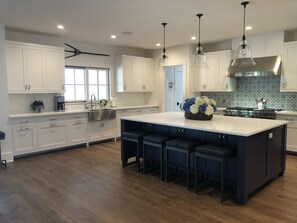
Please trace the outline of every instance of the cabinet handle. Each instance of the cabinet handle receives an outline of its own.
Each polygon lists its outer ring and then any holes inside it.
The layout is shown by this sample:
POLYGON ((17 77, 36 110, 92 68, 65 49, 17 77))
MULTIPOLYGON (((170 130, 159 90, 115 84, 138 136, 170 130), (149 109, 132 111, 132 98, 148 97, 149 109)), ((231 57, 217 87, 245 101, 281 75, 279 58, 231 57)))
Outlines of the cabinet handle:
POLYGON ((52 118, 48 119, 51 121, 56 121, 56 119, 52 118))
POLYGON ((29 85, 28 90, 32 89, 31 88, 31 85, 29 83, 28 87, 29 85))
POLYGON ((20 128, 20 131, 24 131, 29 130, 28 126, 27 128, 20 128))
POLYGON ((28 121, 19 121, 19 124, 24 124, 28 123, 28 121))
POLYGON ((126 85, 123 86, 124 90, 126 90, 126 85))
POLYGON ((57 127, 57 124, 55 123, 53 124, 52 125, 51 123, 50 128, 55 127, 57 127))
POLYGON ((227 83, 225 87, 226 87, 227 90, 228 88, 228 84, 227 83))
POLYGON ((143 90, 147 89, 146 88, 145 84, 144 86, 143 84, 143 90))
POLYGON ((76 119, 82 118, 82 116, 75 116, 75 120, 76 119))
POLYGON ((282 88, 285 88, 286 87, 286 83, 283 82, 282 84, 282 88))
POLYGON ((65 90, 65 87, 63 83, 62 86, 62 90, 65 90))
POLYGON ((25 85, 25 90, 27 90, 27 85, 25 85))

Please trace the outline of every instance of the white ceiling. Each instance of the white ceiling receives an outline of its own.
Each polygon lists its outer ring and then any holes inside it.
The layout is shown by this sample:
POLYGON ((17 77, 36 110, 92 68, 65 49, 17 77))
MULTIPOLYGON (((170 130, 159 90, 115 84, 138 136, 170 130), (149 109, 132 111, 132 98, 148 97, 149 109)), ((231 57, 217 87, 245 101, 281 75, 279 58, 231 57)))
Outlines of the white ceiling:
MULTIPOLYGON (((240 0, 0 0, 0 22, 9 28, 25 30, 59 36, 72 39, 95 43, 151 49, 157 48, 154 44, 163 42, 163 33, 162 22, 168 22, 166 29, 166 46, 173 46, 190 43, 194 43, 198 41, 191 41, 189 37, 198 35, 198 20, 195 14, 200 13, 204 14, 201 21, 201 43, 206 43, 230 39, 242 36, 243 10, 240 0), (65 26, 64 30, 57 30, 56 26, 61 23, 65 26), (134 35, 122 35, 123 31, 132 31, 134 35), (111 39, 110 34, 116 34, 118 39, 111 39)), ((251 0, 246 12, 247 25, 253 25, 253 30, 247 32, 247 36, 251 35, 282 30, 290 30, 297 29, 297 0, 251 0)))

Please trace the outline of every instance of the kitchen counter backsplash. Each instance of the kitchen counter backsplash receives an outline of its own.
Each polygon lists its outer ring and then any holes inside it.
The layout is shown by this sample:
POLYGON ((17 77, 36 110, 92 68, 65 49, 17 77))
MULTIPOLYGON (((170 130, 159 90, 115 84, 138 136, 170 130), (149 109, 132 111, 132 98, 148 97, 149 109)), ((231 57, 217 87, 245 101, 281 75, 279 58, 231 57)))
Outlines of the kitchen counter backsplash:
POLYGON ((243 107, 256 107, 256 102, 255 98, 265 98, 267 102, 267 108, 280 109, 284 110, 297 111, 297 92, 280 92, 280 76, 269 76, 265 77, 257 77, 237 78, 237 88, 235 92, 209 92, 201 93, 201 95, 204 95, 214 99, 219 107, 234 107, 238 106, 243 107))

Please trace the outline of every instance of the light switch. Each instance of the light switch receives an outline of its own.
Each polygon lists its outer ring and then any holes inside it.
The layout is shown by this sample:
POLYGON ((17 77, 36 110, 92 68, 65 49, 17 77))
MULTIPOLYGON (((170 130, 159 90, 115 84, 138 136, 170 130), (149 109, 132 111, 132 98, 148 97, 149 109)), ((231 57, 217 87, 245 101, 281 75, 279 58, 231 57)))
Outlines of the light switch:
POLYGON ((273 137, 273 133, 269 133, 269 139, 272 139, 273 137))

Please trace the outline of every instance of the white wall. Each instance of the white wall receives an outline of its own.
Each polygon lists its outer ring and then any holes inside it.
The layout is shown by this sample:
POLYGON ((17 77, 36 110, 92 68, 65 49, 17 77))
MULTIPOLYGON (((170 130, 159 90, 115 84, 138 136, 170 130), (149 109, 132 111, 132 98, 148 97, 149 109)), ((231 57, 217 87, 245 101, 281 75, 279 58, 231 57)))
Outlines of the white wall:
POLYGON ((9 105, 8 97, 7 82, 6 68, 5 49, 5 32, 4 25, 0 24, 0 105, 1 103, 0 110, 0 130, 6 134, 5 140, 1 141, 2 143, 2 159, 7 159, 5 160, 10 161, 13 159, 12 152, 12 132, 9 126, 9 113, 8 109, 9 105))

